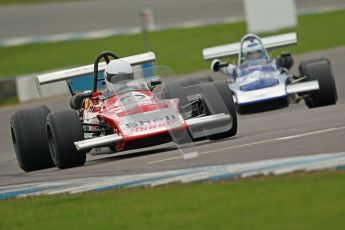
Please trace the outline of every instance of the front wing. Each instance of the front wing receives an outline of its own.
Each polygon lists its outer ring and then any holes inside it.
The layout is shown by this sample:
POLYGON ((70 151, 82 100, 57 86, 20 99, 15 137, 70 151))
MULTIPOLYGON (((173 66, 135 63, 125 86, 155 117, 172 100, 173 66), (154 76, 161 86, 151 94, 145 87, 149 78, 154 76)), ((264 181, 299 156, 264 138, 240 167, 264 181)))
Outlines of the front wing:
POLYGON ((233 97, 235 104, 241 105, 242 104, 248 104, 255 103, 272 99, 288 96, 289 94, 293 94, 307 92, 317 90, 319 90, 319 84, 317 80, 313 80, 315 81, 310 81, 292 84, 286 85, 278 85, 274 87, 267 88, 256 90, 243 92, 239 90, 235 90, 230 88, 234 93, 233 97))

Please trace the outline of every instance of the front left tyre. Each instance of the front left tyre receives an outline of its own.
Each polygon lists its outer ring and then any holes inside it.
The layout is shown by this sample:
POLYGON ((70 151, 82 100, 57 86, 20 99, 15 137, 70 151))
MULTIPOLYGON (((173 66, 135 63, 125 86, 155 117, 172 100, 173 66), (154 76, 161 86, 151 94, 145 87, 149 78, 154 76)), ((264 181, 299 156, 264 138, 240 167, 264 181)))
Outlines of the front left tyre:
POLYGON ((75 110, 64 110, 66 111, 54 112, 49 114, 47 118, 46 129, 48 139, 48 143, 52 159, 57 167, 61 169, 80 166, 85 164, 87 151, 83 150, 79 151, 75 148, 74 142, 84 140, 82 125, 78 115, 75 110))
POLYGON ((46 135, 46 119, 50 111, 46 106, 39 106, 28 109, 16 111, 11 117, 11 135, 16 157, 18 162, 21 169, 27 172, 47 168, 54 167, 54 164, 50 154, 49 148, 46 135))

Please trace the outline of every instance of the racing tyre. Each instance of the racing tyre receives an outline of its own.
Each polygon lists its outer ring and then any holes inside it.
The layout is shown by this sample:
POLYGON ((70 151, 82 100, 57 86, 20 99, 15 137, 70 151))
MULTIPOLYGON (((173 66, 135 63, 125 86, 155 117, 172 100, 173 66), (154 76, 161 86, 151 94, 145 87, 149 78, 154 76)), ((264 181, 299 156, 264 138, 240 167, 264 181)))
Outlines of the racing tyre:
POLYGON ((196 85, 198 85, 202 83, 212 82, 214 80, 209 76, 205 76, 207 77, 193 78, 182 79, 175 81, 165 82, 165 87, 164 98, 169 99, 175 98, 179 98, 180 102, 180 106, 182 106, 187 104, 190 102, 187 100, 187 96, 191 95, 196 94, 196 85))
POLYGON ((233 125, 231 129, 226 133, 214 135, 213 134, 212 139, 217 139, 227 137, 231 137, 236 135, 237 133, 238 126, 236 109, 235 104, 233 100, 232 94, 226 82, 222 81, 216 81, 212 83, 216 88, 217 88, 218 92, 222 98, 228 110, 228 114, 230 114, 233 120, 233 125))
POLYGON ((287 69, 288 70, 292 68, 290 67, 292 67, 294 63, 294 59, 292 58, 291 54, 287 52, 283 52, 276 60, 276 63, 278 67, 287 69))
MULTIPOLYGON (((165 99, 169 99, 178 98, 179 100, 179 106, 182 107, 188 104, 189 102, 187 98, 188 95, 193 94, 193 90, 194 92, 196 87, 192 88, 186 85, 189 81, 183 81, 186 80, 190 80, 190 84, 195 82, 194 79, 181 79, 183 80, 165 82, 165 88, 164 97, 165 99), (185 88, 181 85, 183 85, 186 84, 185 88), (187 87, 190 90, 186 90, 187 87)), ((198 141, 194 139, 193 139, 187 130, 186 131, 186 132, 183 131, 179 133, 174 131, 174 142, 179 145, 184 145, 193 141, 198 141), (182 138, 176 138, 176 136, 181 137, 182 135, 182 138)), ((182 116, 186 119, 188 113, 186 114, 185 114, 181 111, 180 111, 182 116)))
POLYGON ((336 104, 337 98, 337 94, 335 81, 334 77, 332 73, 331 65, 330 61, 326 58, 314 59, 316 60, 305 61, 301 62, 299 68, 299 72, 301 76, 306 76, 308 80, 318 80, 320 89, 316 91, 311 91, 310 96, 305 99, 306 105, 310 108, 312 108, 324 106, 336 104))
POLYGON ((75 110, 66 110, 65 111, 55 112, 49 114, 47 118, 47 123, 46 127, 47 131, 48 141, 51 156, 56 166, 61 169, 79 166, 84 165, 86 160, 86 151, 78 151, 74 144, 75 141, 79 141, 84 139, 83 135, 82 126, 79 118, 75 110))
POLYGON ((197 85, 202 83, 213 82, 213 81, 212 77, 208 76, 204 76, 206 77, 191 78, 193 77, 179 80, 180 85, 183 87, 188 87, 193 85, 197 85))
POLYGON ((235 106, 233 101, 231 92, 225 82, 220 81, 218 82, 207 83, 199 85, 199 88, 203 94, 203 97, 210 114, 212 115, 221 113, 230 114, 233 120, 233 124, 231 128, 227 131, 222 133, 219 133, 209 136, 209 140, 215 140, 222 139, 234 136, 237 132, 237 116, 235 106), (221 103, 222 100, 225 103, 221 103))
POLYGON ((180 102, 179 103, 180 106, 182 107, 190 102, 187 99, 187 95, 188 95, 192 92, 190 92, 180 85, 182 85, 181 82, 182 81, 168 81, 170 82, 165 82, 164 98, 167 99, 169 99, 178 98, 180 102))
POLYGON ((47 168, 54 167, 54 164, 50 155, 49 150, 48 144, 46 136, 46 119, 50 111, 46 106, 41 106, 17 111, 11 116, 11 135, 16 157, 18 162, 21 169, 27 172, 47 168))

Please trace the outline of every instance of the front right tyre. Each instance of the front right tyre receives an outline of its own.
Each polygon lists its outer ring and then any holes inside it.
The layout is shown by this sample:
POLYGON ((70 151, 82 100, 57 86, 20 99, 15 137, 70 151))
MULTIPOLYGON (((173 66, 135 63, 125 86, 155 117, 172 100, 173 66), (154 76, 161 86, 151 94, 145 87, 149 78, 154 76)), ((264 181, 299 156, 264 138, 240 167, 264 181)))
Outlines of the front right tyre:
POLYGON ((33 107, 33 108, 16 111, 11 117, 11 133, 12 141, 16 156, 18 162, 21 169, 27 172, 47 168, 54 167, 54 164, 50 154, 49 148, 46 136, 46 119, 50 111, 46 106, 33 107))
POLYGON ((315 60, 304 61, 300 63, 299 70, 301 76, 306 76, 308 81, 317 80, 319 84, 319 90, 311 91, 309 96, 305 100, 306 105, 310 108, 332 105, 336 104, 337 100, 337 95, 335 79, 334 78, 331 67, 331 63, 328 59, 324 58, 314 59, 315 60))

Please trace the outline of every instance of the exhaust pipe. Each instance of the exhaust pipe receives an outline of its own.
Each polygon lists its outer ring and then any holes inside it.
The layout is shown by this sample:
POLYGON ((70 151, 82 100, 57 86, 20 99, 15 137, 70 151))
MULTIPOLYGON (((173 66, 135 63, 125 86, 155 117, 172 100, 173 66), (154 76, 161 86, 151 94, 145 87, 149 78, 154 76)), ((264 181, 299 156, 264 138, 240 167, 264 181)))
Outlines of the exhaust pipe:
POLYGON ((105 146, 119 142, 123 140, 123 137, 116 134, 110 134, 112 135, 103 136, 95 138, 74 142, 76 149, 79 150, 91 149, 92 148, 105 146))

